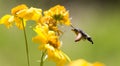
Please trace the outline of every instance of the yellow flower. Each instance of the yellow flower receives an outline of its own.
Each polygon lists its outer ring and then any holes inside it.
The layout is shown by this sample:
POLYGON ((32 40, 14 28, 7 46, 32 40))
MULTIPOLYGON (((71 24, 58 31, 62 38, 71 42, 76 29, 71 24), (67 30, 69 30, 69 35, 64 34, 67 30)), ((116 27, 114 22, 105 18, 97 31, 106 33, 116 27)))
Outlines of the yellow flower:
POLYGON ((29 20, 33 20, 38 21, 42 16, 42 10, 37 8, 34 8, 32 7, 28 9, 28 7, 24 4, 20 4, 22 5, 19 5, 15 7, 11 10, 12 15, 19 16, 17 17, 23 18, 29 20))
POLYGON ((48 25, 46 24, 41 24, 43 25, 39 24, 35 27, 37 28, 34 28, 34 30, 38 35, 37 36, 33 38, 33 41, 40 44, 42 43, 43 44, 49 44, 55 47, 55 48, 59 48, 60 47, 60 43, 59 38, 55 33, 54 31, 49 30, 48 25))
POLYGON ((57 35, 56 35, 55 31, 49 30, 49 28, 47 24, 45 23, 41 24, 40 22, 36 27, 35 29, 34 27, 34 31, 38 34, 36 37, 33 37, 33 41, 40 44, 39 49, 43 51, 46 50, 47 51, 48 59, 53 60, 55 63, 56 61, 57 66, 64 66, 68 59, 70 61, 69 57, 59 49, 61 44, 59 40, 59 36, 57 35))
MULTIPOLYGON (((56 62, 57 66, 64 66, 67 61, 70 61, 69 57, 64 53, 60 50, 61 42, 60 44, 59 36, 61 35, 58 35, 62 32, 58 29, 58 24, 61 24, 70 25, 69 13, 68 12, 64 7, 65 6, 56 5, 58 6, 56 6, 52 8, 47 11, 44 12, 44 16, 40 17, 38 16, 40 20, 36 19, 40 22, 36 23, 39 24, 33 29, 37 34, 37 36, 33 37, 33 42, 40 44, 39 47, 39 49, 43 51, 46 50, 48 56, 48 60, 49 59, 53 61, 56 62)), ((20 11, 17 13, 19 17, 23 18, 28 19, 27 17, 29 17, 29 15, 33 15, 32 12, 33 11, 34 11, 34 9, 32 10, 33 9, 29 10, 29 8, 26 12, 25 10, 20 11), (27 15, 28 12, 28 16, 27 15)), ((41 13, 40 10, 39 13, 41 13)))
POLYGON ((6 15, 2 17, 0 21, 0 24, 5 24, 7 28, 10 28, 14 22, 19 29, 23 29, 23 27, 22 20, 24 24, 25 27, 26 25, 26 20, 23 19, 16 16, 8 15, 6 15))
POLYGON ((16 25, 19 29, 23 29, 23 23, 24 23, 24 26, 26 26, 26 22, 27 20, 33 20, 36 21, 37 23, 40 19, 42 17, 42 13, 41 13, 42 11, 41 9, 34 8, 32 7, 28 9, 28 7, 25 4, 22 4, 17 6, 12 9, 11 12, 14 17, 14 21, 15 21, 16 25), (22 23, 22 22, 24 22, 22 23))
MULTIPOLYGON (((37 36, 33 38, 33 40, 35 43, 44 44, 49 44, 56 48, 59 48, 60 46, 60 40, 59 42, 58 37, 51 33, 55 33, 53 31, 49 31, 48 34, 47 34, 43 32, 38 29, 35 29, 35 31, 39 34, 37 36)), ((42 45, 41 44, 41 46, 42 46, 42 45)))
POLYGON ((52 16, 56 14, 56 15, 60 14, 64 14, 66 11, 67 10, 63 7, 65 6, 57 5, 51 8, 47 11, 46 10, 45 15, 52 16))
POLYGON ((13 20, 13 16, 9 15, 6 15, 2 17, 0 21, 0 24, 5 24, 6 27, 9 28, 12 26, 13 20))
POLYGON ((45 47, 47 50, 48 59, 52 60, 52 61, 56 62, 56 66, 64 66, 67 61, 70 61, 69 57, 65 54, 59 49, 55 48, 49 44, 46 44, 45 47))
POLYGON ((48 16, 43 16, 40 21, 40 23, 45 23, 49 25, 50 26, 54 26, 52 25, 56 26, 57 25, 55 21, 52 17, 48 16))
POLYGON ((28 7, 24 4, 20 4, 22 5, 19 5, 15 7, 11 10, 12 15, 16 15, 17 13, 18 12, 22 10, 28 9, 28 7))
POLYGON ((31 7, 30 9, 25 9, 18 12, 17 11, 17 16, 28 20, 33 20, 37 22, 39 21, 42 16, 42 9, 35 8, 31 7))
POLYGON ((46 16, 49 16, 53 18, 55 21, 56 19, 56 23, 65 24, 66 25, 70 25, 71 24, 70 21, 69 16, 69 12, 65 10, 67 9, 64 8, 64 6, 57 5, 53 7, 49 9, 49 10, 44 12, 45 17, 46 16))
POLYGON ((11 12, 14 17, 14 21, 17 27, 22 30, 24 25, 25 27, 26 25, 26 20, 18 16, 18 14, 20 11, 27 10, 29 8, 24 4, 20 4, 22 5, 19 5, 11 9, 11 12))
POLYGON ((78 59, 80 60, 73 61, 67 66, 90 66, 92 65, 83 59, 78 59))
POLYGON ((68 64, 67 66, 106 66, 104 64, 99 62, 91 63, 90 63, 83 59, 80 59, 73 61, 68 64))

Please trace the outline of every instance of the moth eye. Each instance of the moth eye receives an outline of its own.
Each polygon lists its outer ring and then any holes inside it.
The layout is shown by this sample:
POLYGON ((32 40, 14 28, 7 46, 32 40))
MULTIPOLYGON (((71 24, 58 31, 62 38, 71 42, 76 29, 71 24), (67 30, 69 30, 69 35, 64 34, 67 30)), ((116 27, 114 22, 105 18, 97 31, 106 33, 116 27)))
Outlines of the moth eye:
POLYGON ((78 33, 75 39, 75 42, 77 42, 81 40, 82 38, 82 34, 80 33, 78 33))

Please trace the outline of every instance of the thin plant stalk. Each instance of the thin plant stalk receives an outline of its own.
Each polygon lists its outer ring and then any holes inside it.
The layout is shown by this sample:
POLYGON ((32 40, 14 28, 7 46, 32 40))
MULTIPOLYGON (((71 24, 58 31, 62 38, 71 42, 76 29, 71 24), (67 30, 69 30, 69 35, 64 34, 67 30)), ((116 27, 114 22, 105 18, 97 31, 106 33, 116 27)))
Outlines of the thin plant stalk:
POLYGON ((42 51, 41 57, 40 66, 43 66, 44 61, 44 57, 46 53, 46 49, 45 51, 42 51))
POLYGON ((30 66, 29 54, 28 45, 27 39, 26 32, 23 19, 21 19, 22 21, 23 30, 24 34, 25 42, 26 49, 27 61, 28 66, 30 66))

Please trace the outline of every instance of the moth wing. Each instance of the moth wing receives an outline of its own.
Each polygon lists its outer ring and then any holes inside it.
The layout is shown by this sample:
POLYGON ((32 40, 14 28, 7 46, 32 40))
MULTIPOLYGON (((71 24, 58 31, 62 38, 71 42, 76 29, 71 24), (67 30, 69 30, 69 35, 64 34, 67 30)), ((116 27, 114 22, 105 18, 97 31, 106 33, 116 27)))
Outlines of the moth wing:
POLYGON ((78 33, 75 39, 75 42, 77 42, 81 40, 82 38, 82 34, 80 33, 78 33))

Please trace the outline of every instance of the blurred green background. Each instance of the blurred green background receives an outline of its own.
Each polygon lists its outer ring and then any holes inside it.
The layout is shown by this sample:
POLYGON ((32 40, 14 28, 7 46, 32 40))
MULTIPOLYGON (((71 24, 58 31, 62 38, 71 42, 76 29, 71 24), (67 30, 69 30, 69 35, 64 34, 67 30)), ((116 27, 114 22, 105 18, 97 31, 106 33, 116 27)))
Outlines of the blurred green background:
MULTIPOLYGON (((86 0, 0 0, 0 17, 1 17, 6 14, 10 14, 10 10, 15 6, 23 3, 29 6, 30 7, 34 7, 41 8, 44 10, 48 10, 49 8, 58 4, 63 5, 69 10, 73 25, 82 29, 90 35, 91 35, 94 42, 94 44, 93 45, 87 41, 83 41, 83 40, 77 43, 74 42, 75 35, 70 29, 72 28, 68 27, 64 27, 63 29, 64 33, 61 39, 63 42, 63 44, 61 48, 72 60, 80 59, 84 59, 90 62, 93 62, 98 61, 102 62, 108 66, 120 66, 120 22, 120 1, 118 0, 90 0, 92 1, 86 0)), ((26 61, 26 57, 25 44, 24 40, 23 31, 20 30, 15 27, 10 28, 12 29, 7 29, 4 25, 0 25, 0 66, 27 66, 26 61)), ((30 60, 31 66, 39 66, 39 62, 36 61, 40 59, 40 52, 38 49, 38 44, 34 44, 31 39, 32 37, 36 35, 31 29, 31 28, 28 26, 32 24, 32 22, 28 22, 26 27, 28 40, 29 46, 30 56, 30 60)), ((54 62, 48 61, 46 61, 44 66, 55 66, 54 62)))

